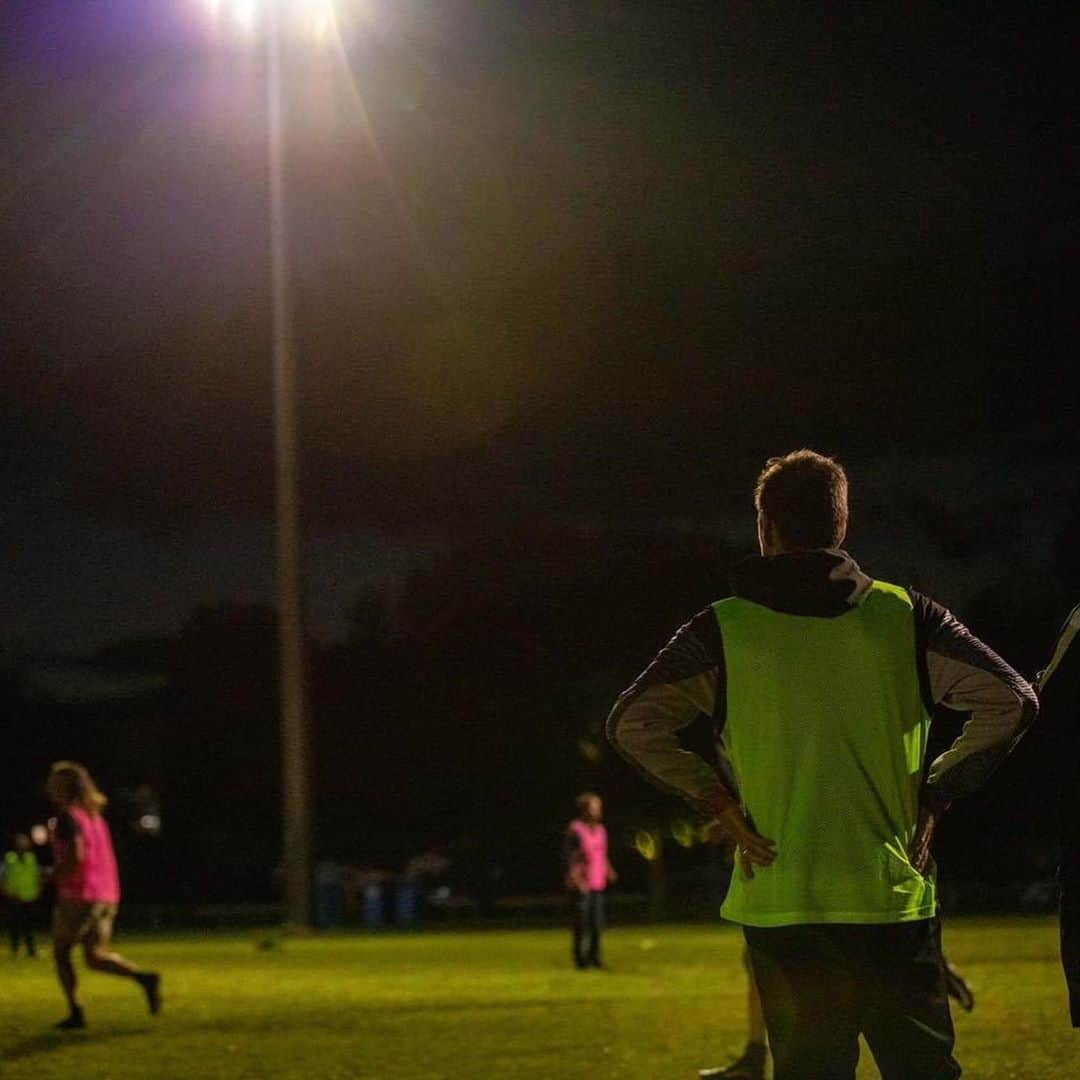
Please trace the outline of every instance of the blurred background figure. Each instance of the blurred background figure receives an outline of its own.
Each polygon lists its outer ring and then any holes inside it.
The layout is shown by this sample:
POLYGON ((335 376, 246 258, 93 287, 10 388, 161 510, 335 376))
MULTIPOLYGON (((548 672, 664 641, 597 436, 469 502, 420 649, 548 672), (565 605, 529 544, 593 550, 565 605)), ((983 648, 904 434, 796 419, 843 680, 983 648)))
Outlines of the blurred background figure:
POLYGON ((56 902, 52 927, 54 956, 58 978, 69 1007, 69 1016, 55 1026, 66 1030, 86 1027, 76 974, 70 957, 75 946, 81 944, 88 969, 134 979, 145 993, 150 1012, 155 1015, 161 1006, 160 977, 156 972, 142 972, 108 949, 120 897, 119 877, 110 831, 102 812, 107 801, 83 765, 62 760, 53 765, 47 784, 47 793, 59 811, 51 824, 55 863, 56 902))
POLYGON ((28 957, 36 957, 33 927, 34 907, 41 894, 41 874, 37 859, 29 836, 21 833, 15 836, 13 849, 4 855, 2 879, 0 885, 8 910, 10 943, 13 956, 17 956, 20 943, 24 943, 28 957))
POLYGON ((602 968, 601 937, 605 922, 604 896, 607 887, 618 879, 609 859, 607 833, 603 823, 603 802, 596 793, 586 792, 576 797, 578 816, 569 823, 564 837, 564 849, 567 865, 566 884, 573 894, 573 959, 577 969, 602 968))
POLYGON ((1058 786, 1059 870, 1060 903, 1059 908, 1061 958, 1068 988, 1071 1022, 1074 1028, 1080 1028, 1080 721, 1080 628, 1080 603, 1070 611, 1059 634, 1049 661, 1037 678, 1038 689, 1047 716, 1053 744, 1058 786))

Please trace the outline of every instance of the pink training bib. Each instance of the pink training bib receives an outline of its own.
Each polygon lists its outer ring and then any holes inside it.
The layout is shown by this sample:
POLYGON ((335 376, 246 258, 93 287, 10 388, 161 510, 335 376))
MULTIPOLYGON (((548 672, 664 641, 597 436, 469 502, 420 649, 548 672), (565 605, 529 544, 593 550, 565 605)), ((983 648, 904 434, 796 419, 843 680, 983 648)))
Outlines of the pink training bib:
POLYGON ((606 888, 608 875, 607 836, 605 827, 601 824, 591 826, 579 820, 575 820, 570 823, 570 829, 578 836, 581 847, 581 853, 585 863, 587 884, 591 891, 601 891, 606 888))
MULTIPOLYGON (((70 806, 68 811, 78 826, 83 841, 84 859, 71 872, 57 879, 57 899, 62 902, 119 903, 120 887, 117 866, 109 829, 103 815, 92 815, 82 807, 70 806)), ((67 844, 54 836, 54 846, 59 860, 65 853, 67 844)))

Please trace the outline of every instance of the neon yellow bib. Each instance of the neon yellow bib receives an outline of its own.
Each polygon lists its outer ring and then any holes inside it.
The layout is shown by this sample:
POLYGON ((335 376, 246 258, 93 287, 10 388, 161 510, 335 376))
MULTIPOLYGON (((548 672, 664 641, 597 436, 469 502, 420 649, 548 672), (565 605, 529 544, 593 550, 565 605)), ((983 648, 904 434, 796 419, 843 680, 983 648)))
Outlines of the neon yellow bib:
POLYGON ((14 899, 25 902, 34 902, 40 894, 40 873, 36 857, 31 853, 21 857, 16 852, 8 852, 5 857, 3 881, 3 890, 5 894, 14 899))
POLYGON ((741 598, 730 598, 712 605, 722 631, 727 679, 726 723, 721 735, 746 807, 758 831, 777 842, 777 859, 771 867, 757 869, 751 881, 736 867, 721 914, 730 921, 757 926, 821 923, 893 923, 932 917, 936 909, 935 881, 916 872, 906 855, 915 832, 923 763, 930 721, 920 695, 911 599, 903 588, 875 581, 861 604, 834 618, 789 615, 741 598))

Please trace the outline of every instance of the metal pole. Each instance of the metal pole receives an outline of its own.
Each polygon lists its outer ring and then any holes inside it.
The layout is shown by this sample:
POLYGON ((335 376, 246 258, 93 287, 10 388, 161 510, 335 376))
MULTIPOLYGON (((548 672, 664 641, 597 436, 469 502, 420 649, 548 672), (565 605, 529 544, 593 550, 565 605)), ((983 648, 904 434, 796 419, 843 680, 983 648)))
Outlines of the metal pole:
POLYGON ((271 6, 268 42, 268 136, 271 237, 274 429, 276 469, 276 565, 278 600, 282 776, 283 851, 286 924, 297 928, 311 925, 312 860, 311 855, 310 770, 305 670, 295 384, 296 378, 290 301, 284 165, 281 56, 278 3, 271 6))

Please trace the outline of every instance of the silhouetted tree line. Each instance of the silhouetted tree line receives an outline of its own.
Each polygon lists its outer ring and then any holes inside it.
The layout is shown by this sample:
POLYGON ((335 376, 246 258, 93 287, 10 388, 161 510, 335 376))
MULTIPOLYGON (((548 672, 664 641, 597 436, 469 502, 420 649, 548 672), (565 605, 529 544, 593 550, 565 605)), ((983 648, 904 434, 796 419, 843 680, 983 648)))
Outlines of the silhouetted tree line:
MULTIPOLYGON (((377 592, 355 598, 345 641, 309 647, 318 856, 396 870, 410 856, 435 847, 451 857, 458 885, 475 894, 559 887, 559 836, 577 791, 594 787, 605 795, 617 861, 630 887, 646 885, 646 865, 625 844, 636 829, 668 825, 686 812, 646 784, 605 744, 601 728, 612 702, 679 624, 727 590, 728 569, 742 553, 703 529, 522 526, 498 535, 476 536, 413 570, 394 604, 377 592)), ((13 663, 0 665, 7 784, 0 807, 14 828, 43 812, 39 784, 51 759, 61 756, 85 759, 115 800, 111 812, 133 898, 198 902, 270 899, 280 835, 276 619, 269 607, 225 605, 197 609, 174 639, 121 645, 97 659, 116 668, 156 666, 168 674, 162 687, 132 698, 62 705, 36 695, 13 663), (150 839, 124 827, 127 793, 147 783, 161 796, 162 833, 150 839)), ((1035 732, 986 792, 953 809, 942 829, 937 853, 946 881, 978 880, 1001 887, 1052 873, 1053 835, 1047 740, 1035 732)), ((961 618, 1032 675, 1078 589, 1071 544, 1062 539, 1055 577, 1044 581, 990 583, 961 618)), ((714 866, 715 854, 671 847, 675 866, 714 866)), ((937 749, 952 738, 963 718, 943 712, 932 736, 937 749)), ((705 749, 710 734, 704 717, 686 739, 705 749)))

